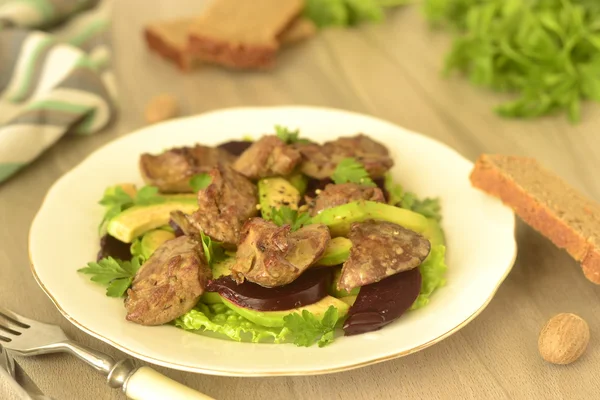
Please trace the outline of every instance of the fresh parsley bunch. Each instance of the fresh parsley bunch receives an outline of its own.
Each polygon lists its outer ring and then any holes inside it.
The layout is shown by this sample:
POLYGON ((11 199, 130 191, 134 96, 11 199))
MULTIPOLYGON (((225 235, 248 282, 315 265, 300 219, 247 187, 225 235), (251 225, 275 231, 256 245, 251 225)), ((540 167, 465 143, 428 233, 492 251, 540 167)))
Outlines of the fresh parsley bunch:
POLYGON ((459 71, 465 74, 473 84, 497 91, 516 93, 516 99, 499 105, 495 110, 502 116, 514 118, 532 118, 556 112, 566 112, 572 122, 580 121, 582 100, 600 101, 600 0, 425 0, 424 8, 427 19, 435 25, 452 29, 456 34, 452 49, 446 59, 445 72, 459 71))
POLYGON ((307 0, 304 12, 305 16, 313 21, 318 27, 337 26, 345 27, 350 26, 354 26, 363 22, 381 22, 384 18, 384 12, 385 8, 394 7, 410 3, 410 0, 307 0))

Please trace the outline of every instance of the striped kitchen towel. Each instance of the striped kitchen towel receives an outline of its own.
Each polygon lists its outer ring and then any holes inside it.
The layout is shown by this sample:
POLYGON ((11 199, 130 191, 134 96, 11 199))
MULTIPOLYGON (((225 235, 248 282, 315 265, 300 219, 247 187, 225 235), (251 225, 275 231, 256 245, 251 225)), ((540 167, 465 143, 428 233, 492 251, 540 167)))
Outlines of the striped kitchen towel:
POLYGON ((0 183, 34 160, 39 155, 66 134, 87 135, 97 132, 108 125, 115 116, 115 90, 114 79, 110 66, 110 53, 108 43, 108 24, 111 0, 0 0, 0 183))

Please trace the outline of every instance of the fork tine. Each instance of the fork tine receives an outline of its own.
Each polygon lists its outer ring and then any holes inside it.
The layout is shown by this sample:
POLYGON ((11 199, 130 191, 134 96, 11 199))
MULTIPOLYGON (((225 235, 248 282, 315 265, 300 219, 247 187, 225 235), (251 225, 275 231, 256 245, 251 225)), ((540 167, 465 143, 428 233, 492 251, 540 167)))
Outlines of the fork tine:
POLYGON ((17 336, 21 335, 21 332, 14 330, 6 326, 4 326, 0 321, 0 333, 4 333, 11 334, 17 336))
POLYGON ((30 328, 32 321, 10 310, 0 306, 0 316, 4 318, 13 324, 18 326, 22 328, 30 328))

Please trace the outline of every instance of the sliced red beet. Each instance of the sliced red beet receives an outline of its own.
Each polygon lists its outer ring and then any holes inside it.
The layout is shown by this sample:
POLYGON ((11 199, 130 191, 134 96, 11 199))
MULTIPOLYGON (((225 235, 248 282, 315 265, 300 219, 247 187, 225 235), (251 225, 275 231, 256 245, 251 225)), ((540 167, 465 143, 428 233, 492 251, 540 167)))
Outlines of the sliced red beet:
POLYGON ((231 154, 235 156, 239 156, 254 143, 250 141, 230 141, 221 144, 217 147, 227 151, 231 154))
POLYGON ((209 282, 206 291, 217 292, 226 299, 241 307, 261 311, 274 311, 287 310, 316 303, 326 296, 331 282, 332 273, 330 268, 315 268, 304 272, 298 279, 287 285, 270 288, 266 288, 248 281, 238 284, 228 275, 209 282))
POLYGON ((346 336, 355 335, 378 330, 397 319, 412 306, 419 294, 421 286, 421 275, 418 267, 413 269, 393 275, 379 282, 368 285, 362 287, 356 300, 349 312, 343 327, 346 336))
POLYGON ((120 241, 117 239, 107 234, 102 236, 100 240, 100 249, 97 255, 97 259, 98 261, 109 256, 122 261, 126 260, 130 260, 132 257, 130 250, 131 245, 120 241))

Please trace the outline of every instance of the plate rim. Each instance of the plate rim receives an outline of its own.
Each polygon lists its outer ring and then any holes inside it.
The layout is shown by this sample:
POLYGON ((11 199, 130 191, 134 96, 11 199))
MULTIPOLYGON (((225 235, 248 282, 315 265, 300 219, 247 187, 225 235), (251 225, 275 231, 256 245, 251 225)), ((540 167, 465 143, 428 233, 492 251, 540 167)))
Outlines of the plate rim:
POLYGON ((292 109, 308 111, 320 111, 351 114, 360 117, 368 117, 394 126, 403 130, 407 133, 424 138, 444 147, 474 167, 472 162, 447 144, 429 136, 419 133, 382 118, 367 114, 338 108, 300 105, 283 105, 279 106, 249 106, 227 107, 173 119, 150 125, 140 127, 105 143, 87 155, 78 163, 55 180, 46 192, 31 223, 28 235, 28 253, 30 270, 37 284, 48 297, 64 318, 83 332, 129 355, 152 364, 183 371, 216 376, 241 377, 312 376, 331 374, 352 370, 407 356, 433 346, 457 332, 474 320, 491 302, 513 268, 518 254, 518 244, 516 240, 516 219, 513 213, 512 224, 512 242, 514 250, 509 263, 502 277, 481 306, 461 322, 448 331, 429 341, 413 348, 366 361, 351 363, 342 366, 318 369, 276 372, 247 372, 189 366, 170 361, 164 361, 151 356, 145 355, 120 344, 84 325, 64 310, 49 290, 38 276, 31 252, 32 228, 53 188, 64 178, 71 174, 95 154, 107 147, 131 135, 159 125, 166 125, 214 114, 239 111, 292 109))

